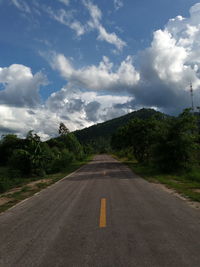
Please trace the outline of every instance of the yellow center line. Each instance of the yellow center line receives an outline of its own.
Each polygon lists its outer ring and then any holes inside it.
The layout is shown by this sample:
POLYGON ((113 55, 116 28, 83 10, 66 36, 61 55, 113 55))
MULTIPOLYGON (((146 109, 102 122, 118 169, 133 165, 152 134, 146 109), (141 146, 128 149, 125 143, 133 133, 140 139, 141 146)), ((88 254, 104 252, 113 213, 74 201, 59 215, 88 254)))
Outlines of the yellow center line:
POLYGON ((106 227, 106 198, 102 198, 101 201, 100 214, 100 218, 99 227, 102 228, 106 227))

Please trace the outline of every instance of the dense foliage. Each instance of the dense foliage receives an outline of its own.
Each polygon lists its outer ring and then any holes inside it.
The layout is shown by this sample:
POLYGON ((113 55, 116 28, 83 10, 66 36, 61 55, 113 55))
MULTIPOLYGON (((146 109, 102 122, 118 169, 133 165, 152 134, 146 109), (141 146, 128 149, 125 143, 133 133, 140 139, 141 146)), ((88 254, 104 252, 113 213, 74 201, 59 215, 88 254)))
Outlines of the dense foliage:
MULTIPOLYGON (((66 126, 61 122, 59 130, 60 136, 56 138, 51 139, 43 143, 40 138, 37 134, 32 131, 29 131, 25 139, 19 139, 16 135, 10 134, 3 136, 0 142, 0 167, 8 169, 6 176, 8 176, 7 183, 12 183, 12 179, 25 177, 36 176, 43 176, 47 174, 58 172, 66 168, 68 164, 72 163, 74 161, 78 160, 82 160, 86 155, 86 151, 83 147, 79 142, 73 133, 70 133, 66 126)), ((7 185, 5 182, 5 179, 0 178, 0 192, 2 192, 6 189, 7 185)))
POLYGON ((94 153, 106 153, 111 151, 111 147, 110 145, 112 136, 118 128, 122 127, 135 118, 143 119, 147 119, 153 116, 158 117, 162 117, 167 115, 165 115, 152 109, 144 109, 143 107, 143 109, 136 111, 130 113, 120 117, 101 123, 92 126, 84 129, 75 131, 74 133, 77 138, 81 144, 85 146, 86 145, 90 147, 94 153))
POLYGON ((191 113, 189 109, 187 109, 177 117, 158 117, 154 116, 145 120, 137 118, 134 119, 124 126, 120 128, 113 134, 111 142, 112 148, 116 151, 128 151, 127 153, 134 155, 138 162, 146 164, 154 164, 163 171, 176 171, 190 168, 194 165, 197 164, 199 155, 198 153, 199 149, 198 134, 198 127, 196 117, 191 113))

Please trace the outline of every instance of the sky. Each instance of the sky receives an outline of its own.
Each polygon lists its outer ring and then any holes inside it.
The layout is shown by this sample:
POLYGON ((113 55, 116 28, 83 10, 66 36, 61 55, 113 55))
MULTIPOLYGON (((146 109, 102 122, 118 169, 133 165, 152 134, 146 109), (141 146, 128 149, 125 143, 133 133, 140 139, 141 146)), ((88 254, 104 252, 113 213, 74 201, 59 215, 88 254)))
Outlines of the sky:
POLYGON ((62 0, 0 0, 0 135, 12 133, 24 138, 29 130, 33 130, 45 140, 58 135, 59 122, 63 122, 71 131, 79 129, 117 117, 142 108, 152 108, 168 114, 179 114, 183 109, 191 106, 189 86, 193 85, 195 106, 200 106, 200 3, 192 0, 62 0))

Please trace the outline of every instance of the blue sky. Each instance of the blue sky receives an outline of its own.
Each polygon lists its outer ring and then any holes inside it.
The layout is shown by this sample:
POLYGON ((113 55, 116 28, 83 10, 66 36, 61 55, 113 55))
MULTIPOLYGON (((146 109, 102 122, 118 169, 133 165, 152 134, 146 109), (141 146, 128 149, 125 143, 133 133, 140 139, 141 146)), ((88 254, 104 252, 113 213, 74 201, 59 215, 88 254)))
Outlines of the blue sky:
POLYGON ((59 122, 63 122, 72 130, 78 129, 122 115, 142 107, 152 107, 171 114, 176 114, 189 105, 188 86, 191 80, 195 91, 195 102, 199 101, 199 93, 200 79, 199 74, 200 54, 199 50, 200 38, 200 3, 190 0, 103 0, 0 0, 0 134, 12 132, 24 137, 28 130, 33 129, 45 139, 56 135, 59 122))

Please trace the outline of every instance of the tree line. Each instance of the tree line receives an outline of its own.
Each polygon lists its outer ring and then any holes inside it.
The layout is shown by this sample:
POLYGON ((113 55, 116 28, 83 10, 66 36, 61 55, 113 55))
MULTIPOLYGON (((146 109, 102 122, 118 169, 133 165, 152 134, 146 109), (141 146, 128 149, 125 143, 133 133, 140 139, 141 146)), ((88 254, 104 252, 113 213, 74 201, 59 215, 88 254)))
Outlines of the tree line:
POLYGON ((199 164, 199 127, 197 117, 192 113, 190 109, 185 109, 178 117, 162 116, 156 116, 146 119, 142 119, 136 118, 132 120, 124 126, 118 129, 113 135, 111 139, 111 145, 113 150, 117 153, 125 154, 129 156, 134 156, 137 161, 142 164, 150 164, 161 170, 161 171, 168 172, 180 171, 192 168, 195 165, 199 164))
POLYGON ((22 139, 13 134, 9 134, 2 137, 0 141, 0 167, 6 168, 7 171, 5 179, 0 177, 0 192, 6 191, 9 187, 9 183, 12 184, 12 180, 16 178, 21 178, 35 176, 41 177, 47 174, 55 173, 64 170, 67 166, 73 162, 82 160, 86 157, 88 153, 87 148, 81 145, 78 140, 73 133, 70 133, 67 127, 62 123, 60 123, 59 131, 59 135, 57 138, 53 138, 47 141, 42 142, 40 136, 32 131, 29 131, 25 139, 22 139))

